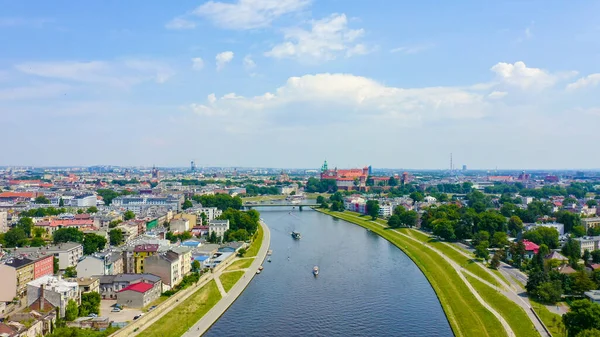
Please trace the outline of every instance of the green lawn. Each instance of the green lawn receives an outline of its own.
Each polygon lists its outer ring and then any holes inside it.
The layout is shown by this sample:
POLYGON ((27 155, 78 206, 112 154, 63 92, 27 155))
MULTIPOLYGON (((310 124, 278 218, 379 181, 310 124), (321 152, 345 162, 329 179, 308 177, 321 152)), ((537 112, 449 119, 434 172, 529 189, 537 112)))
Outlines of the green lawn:
POLYGON ((218 302, 222 298, 214 280, 212 280, 197 291, 180 304, 149 327, 143 331, 140 335, 146 337, 177 337, 182 335, 191 327, 218 302))
POLYGON ((245 255, 243 256, 248 257, 253 257, 257 255, 262 243, 263 239, 263 230, 261 225, 259 225, 255 238, 248 249, 245 255))
POLYGON ((506 336, 506 332, 502 327, 499 321, 486 309, 479 303, 453 268, 435 252, 425 249, 419 244, 392 230, 385 230, 381 226, 370 221, 359 218, 350 214, 320 210, 320 211, 369 229, 386 239, 404 251, 422 271, 429 281, 436 293, 445 312, 453 331, 456 336, 506 336))
POLYGON ((516 336, 523 337, 531 337, 540 336, 533 324, 523 309, 523 308, 488 286, 472 277, 468 275, 465 275, 468 280, 484 300, 501 315, 502 315, 511 327, 516 336))
POLYGON ((226 292, 228 292, 242 276, 245 272, 243 271, 234 271, 232 272, 222 273, 220 277, 220 280, 226 292))
POLYGON ((511 284, 501 272, 495 269, 490 269, 492 272, 506 283, 506 285, 510 286, 511 284))
POLYGON ((564 326, 562 323, 562 318, 560 315, 550 312, 543 304, 539 303, 534 300, 530 298, 530 302, 535 311, 544 323, 554 337, 559 337, 566 336, 565 330, 563 332, 564 326))
POLYGON ((144 307, 142 311, 146 312, 152 306, 157 306, 159 305, 168 299, 170 297, 165 296, 161 296, 155 300, 144 307))
POLYGON ((234 262, 229 266, 226 269, 227 271, 240 269, 244 269, 249 268, 252 263, 255 260, 251 258, 250 259, 246 259, 238 260, 234 262))
POLYGON ((245 202, 267 201, 282 200, 286 198, 288 196, 284 195, 268 195, 266 196, 260 196, 246 197, 242 198, 242 201, 245 202))

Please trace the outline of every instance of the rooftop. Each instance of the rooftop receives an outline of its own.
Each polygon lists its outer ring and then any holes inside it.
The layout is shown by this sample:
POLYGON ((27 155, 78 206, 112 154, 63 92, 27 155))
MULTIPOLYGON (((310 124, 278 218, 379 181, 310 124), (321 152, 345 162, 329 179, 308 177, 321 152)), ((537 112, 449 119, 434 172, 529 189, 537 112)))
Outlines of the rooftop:
POLYGON ((65 292, 74 289, 78 289, 78 282, 70 282, 54 276, 50 275, 45 275, 28 283, 28 285, 38 287, 38 288, 43 285, 45 289, 51 289, 57 292, 65 292))
POLYGON ((154 285, 149 283, 141 282, 137 283, 135 283, 128 286, 120 290, 119 292, 130 291, 135 291, 140 293, 144 293, 152 289, 154 285))

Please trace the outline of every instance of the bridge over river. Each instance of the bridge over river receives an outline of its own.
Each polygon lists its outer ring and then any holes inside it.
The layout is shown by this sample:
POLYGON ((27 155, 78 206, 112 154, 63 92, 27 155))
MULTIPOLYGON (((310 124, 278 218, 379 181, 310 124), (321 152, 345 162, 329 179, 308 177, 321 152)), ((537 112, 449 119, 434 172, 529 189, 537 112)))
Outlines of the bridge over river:
POLYGON ((298 207, 301 211, 305 207, 318 206, 315 200, 306 200, 301 203, 283 202, 263 203, 265 202, 249 202, 243 203, 242 207, 246 210, 251 209, 257 207, 267 207, 271 208, 276 207, 298 207))

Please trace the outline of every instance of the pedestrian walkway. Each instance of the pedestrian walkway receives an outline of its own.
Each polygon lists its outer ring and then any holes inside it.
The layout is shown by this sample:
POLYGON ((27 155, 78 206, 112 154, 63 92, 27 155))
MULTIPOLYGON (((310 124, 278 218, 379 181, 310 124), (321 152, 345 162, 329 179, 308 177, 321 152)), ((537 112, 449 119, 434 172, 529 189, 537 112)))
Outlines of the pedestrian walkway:
MULTIPOLYGON (((270 231, 266 224, 261 221, 260 224, 263 230, 263 239, 261 247, 255 259, 250 267, 246 269, 246 272, 230 290, 225 297, 224 297, 207 313, 188 330, 182 337, 196 337, 200 336, 206 332, 230 306, 244 290, 256 274, 256 272, 265 259, 270 245, 270 231)), ((216 274, 214 279, 217 279, 216 274)))
POLYGON ((220 280, 221 272, 218 272, 218 273, 214 275, 215 282, 220 293, 222 297, 225 297, 227 294, 220 280))

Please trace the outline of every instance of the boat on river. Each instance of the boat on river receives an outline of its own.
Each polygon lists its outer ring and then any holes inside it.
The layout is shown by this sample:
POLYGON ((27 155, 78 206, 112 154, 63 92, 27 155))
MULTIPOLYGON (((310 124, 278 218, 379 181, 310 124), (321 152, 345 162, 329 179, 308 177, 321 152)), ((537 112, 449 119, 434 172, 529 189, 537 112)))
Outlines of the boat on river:
POLYGON ((268 250, 267 255, 270 256, 271 256, 273 251, 272 250, 268 250))
POLYGON ((301 234, 298 232, 292 231, 291 234, 292 238, 296 240, 302 239, 301 238, 301 234))
POLYGON ((319 273, 319 268, 318 266, 314 266, 313 268, 313 272, 314 276, 317 276, 319 273))

